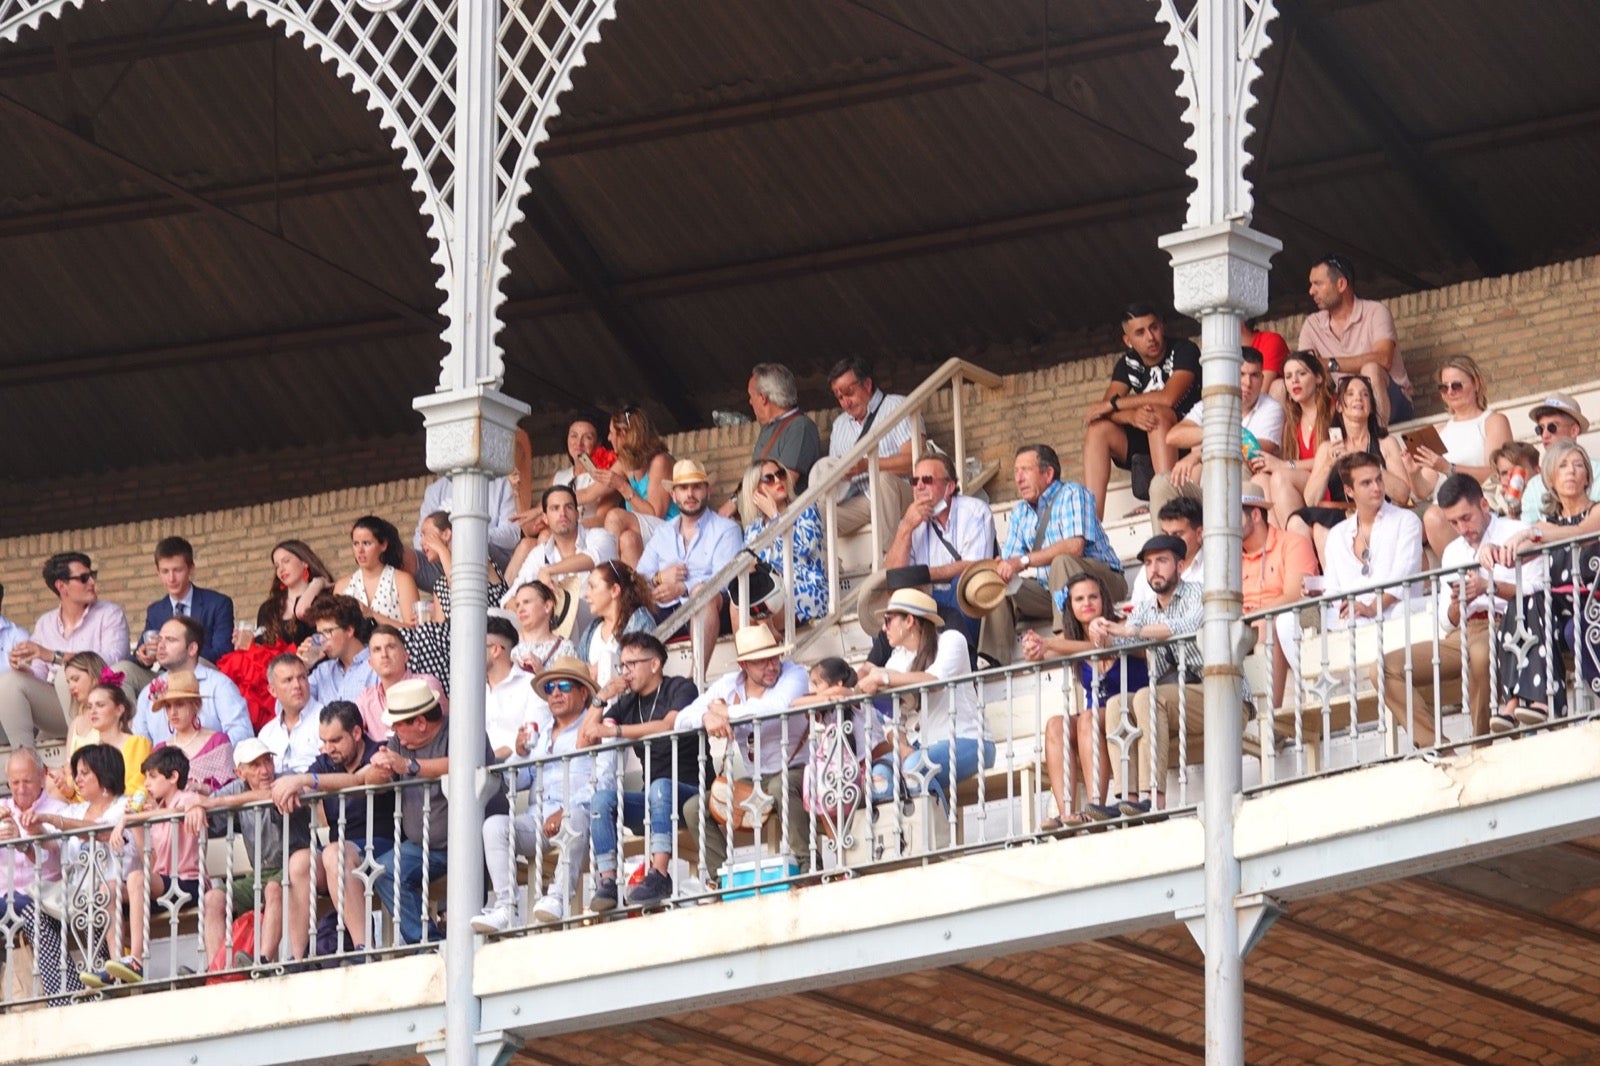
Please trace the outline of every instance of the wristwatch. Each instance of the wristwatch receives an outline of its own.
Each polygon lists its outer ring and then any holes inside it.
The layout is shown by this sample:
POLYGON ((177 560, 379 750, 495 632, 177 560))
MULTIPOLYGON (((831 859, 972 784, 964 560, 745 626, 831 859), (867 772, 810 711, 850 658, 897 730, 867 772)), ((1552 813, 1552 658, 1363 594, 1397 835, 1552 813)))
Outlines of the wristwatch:
POLYGON ((1330 357, 1327 362, 1327 367, 1331 375, 1332 374, 1338 374, 1338 359, 1330 357))
POLYGON ((420 775, 420 764, 417 759, 411 758, 407 764, 407 774, 411 777, 415 777, 420 775))
POLYGON ((1031 565, 1030 556, 1026 552, 1018 558, 1022 568, 1026 568, 1031 565))

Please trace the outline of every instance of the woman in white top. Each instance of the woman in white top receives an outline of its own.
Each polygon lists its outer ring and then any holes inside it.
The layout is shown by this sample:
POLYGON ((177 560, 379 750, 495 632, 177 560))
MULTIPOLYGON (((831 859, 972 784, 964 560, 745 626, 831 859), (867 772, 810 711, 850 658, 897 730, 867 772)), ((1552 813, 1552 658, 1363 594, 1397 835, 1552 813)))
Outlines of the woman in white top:
MULTIPOLYGON (((927 689, 920 694, 921 712, 914 743, 902 729, 894 737, 900 778, 912 792, 922 791, 919 785, 947 797, 953 785, 994 764, 995 750, 973 681, 927 689)), ((955 629, 940 631, 942 622, 933 597, 914 588, 895 591, 884 613, 884 633, 893 650, 884 667, 872 667, 860 678, 859 687, 870 695, 885 689, 947 680, 971 673, 969 650, 965 636, 955 629)), ((875 801, 892 797, 896 773, 886 761, 873 767, 872 789, 875 801)))
POLYGON ((404 551, 397 529, 384 518, 367 514, 354 522, 351 531, 352 553, 358 569, 338 584, 334 593, 349 596, 362 605, 363 614, 377 623, 407 629, 415 624, 415 608, 419 595, 414 579, 403 569, 404 551))
MULTIPOLYGON (((1447 358, 1440 367, 1438 386, 1442 400, 1450 413, 1450 419, 1437 427, 1446 452, 1441 455, 1424 446, 1405 456, 1415 495, 1420 499, 1433 498, 1441 482, 1451 474, 1462 473, 1482 483, 1495 472, 1489 456, 1513 437, 1510 424, 1504 413, 1488 411, 1489 395, 1479 367, 1470 356, 1458 355, 1447 358)), ((1437 505, 1431 505, 1423 515, 1425 535, 1436 556, 1457 536, 1437 505)))
POLYGON ((591 569, 587 581, 586 598, 593 620, 575 642, 577 656, 588 663, 598 689, 598 699, 609 701, 621 695, 625 686, 620 670, 620 639, 625 633, 651 629, 655 623, 650 611, 652 602, 649 584, 628 565, 613 560, 591 569))

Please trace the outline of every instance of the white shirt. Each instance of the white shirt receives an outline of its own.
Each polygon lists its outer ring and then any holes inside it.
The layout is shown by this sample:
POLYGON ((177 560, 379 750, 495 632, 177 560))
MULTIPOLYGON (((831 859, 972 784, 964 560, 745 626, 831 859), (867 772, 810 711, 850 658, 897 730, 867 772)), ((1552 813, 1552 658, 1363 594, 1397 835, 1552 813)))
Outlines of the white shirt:
MULTIPOLYGON (((1243 415, 1242 428, 1247 430, 1260 442, 1278 445, 1281 441, 1285 414, 1282 405, 1270 395, 1261 393, 1251 411, 1243 415)), ((1195 404, 1185 416, 1185 420, 1196 425, 1202 425, 1202 404, 1195 404)))
MULTIPOLYGON (((921 415, 896 421, 893 414, 907 399, 902 395, 886 395, 876 388, 868 404, 868 418, 875 409, 878 416, 872 420, 872 429, 876 430, 889 423, 893 427, 880 439, 877 452, 880 459, 897 455, 915 434, 922 435, 924 431, 921 415)), ((841 458, 854 447, 861 438, 863 422, 842 411, 830 428, 829 457, 841 458)), ((864 472, 851 479, 854 492, 865 492, 868 485, 868 474, 864 472)))
MULTIPOLYGON (((517 589, 523 584, 535 580, 542 568, 565 560, 553 536, 532 549, 525 558, 514 578, 509 582, 509 590, 500 603, 502 607, 508 605, 517 589)), ((572 555, 587 555, 595 566, 619 559, 615 537, 606 530, 579 526, 572 555)), ((581 574, 587 571, 575 571, 574 574, 581 574)))
MULTIPOLYGON (((1417 574, 1421 563, 1422 523, 1413 512, 1385 502, 1376 515, 1370 536, 1368 573, 1362 574, 1363 562, 1354 555, 1353 546, 1358 517, 1353 513, 1330 530, 1324 549, 1325 593, 1332 594, 1381 583, 1392 584, 1417 574)), ((1398 616, 1409 610, 1409 589, 1397 584, 1385 591, 1399 600, 1382 614, 1385 619, 1398 616)), ((1331 601, 1327 610, 1329 628, 1345 628, 1349 622, 1337 618, 1337 603, 1331 601)), ((1364 605, 1373 603, 1377 594, 1370 593, 1358 598, 1364 605)))
MULTIPOLYGON (((511 519, 516 512, 515 495, 506 477, 491 479, 488 486, 488 549, 490 558, 501 570, 507 565, 522 536, 521 528, 511 519)), ((420 552, 422 545, 422 520, 436 511, 452 512, 451 483, 449 477, 441 477, 428 486, 423 497, 418 523, 413 538, 413 548, 420 552)))
POLYGON ((588 808, 597 789, 615 789, 616 748, 595 754, 592 749, 584 749, 580 755, 577 741, 584 715, 579 713, 568 726, 558 731, 553 717, 547 713, 538 721, 538 734, 530 744, 530 757, 549 760, 536 763, 519 771, 519 787, 524 787, 536 779, 536 802, 530 805, 544 818, 560 810, 588 808))
MULTIPOLYGON (((200 724, 205 727, 226 732, 234 746, 255 735, 246 701, 231 679, 201 661, 193 669, 201 696, 200 724)), ((139 693, 136 712, 129 728, 130 732, 148 737, 154 746, 170 740, 173 735, 167 714, 151 712, 153 682, 139 693)), ((157 676, 157 681, 166 678, 164 673, 157 676)))
POLYGON ((759 755, 759 768, 753 759, 747 759, 752 769, 764 776, 781 772, 786 765, 799 766, 807 760, 806 721, 802 715, 784 716, 775 714, 788 708, 809 691, 809 679, 805 667, 785 659, 776 683, 758 698, 747 698, 744 671, 737 667, 714 682, 692 703, 678 713, 674 731, 699 730, 705 714, 713 702, 720 699, 728 703, 727 713, 733 722, 765 713, 776 715, 760 721, 759 743, 752 745, 755 728, 750 724, 735 725, 735 738, 746 756, 759 755))
POLYGON ((309 701, 302 710, 299 719, 292 729, 286 728, 281 701, 275 705, 275 716, 262 727, 259 738, 273 754, 275 772, 281 774, 305 773, 321 753, 320 728, 321 705, 309 701))
MULTIPOLYGON (((1494 515, 1484 532, 1483 543, 1501 545, 1529 527, 1524 522, 1494 515)), ((1441 567, 1446 569, 1471 563, 1476 560, 1479 551, 1469 545, 1464 537, 1458 537, 1447 545, 1441 556, 1441 567)), ((1525 595, 1544 588, 1547 582, 1545 557, 1539 556, 1526 561, 1522 569, 1522 581, 1518 591, 1525 595)), ((1441 592, 1438 614, 1442 629, 1449 630, 1456 628, 1449 621, 1449 605, 1458 601, 1458 596, 1452 595, 1447 588, 1441 592)), ((1518 585, 1516 568, 1495 565, 1491 576, 1492 582, 1518 585)), ((1491 593, 1487 591, 1468 603, 1463 618, 1490 609, 1491 593)), ((1493 610, 1496 616, 1506 611, 1508 604, 1503 597, 1493 595, 1493 610)), ((1482 566, 1463 571, 1463 577, 1483 571, 1482 566)))
POLYGON ((909 561, 912 565, 943 566, 955 561, 972 561, 994 558, 997 550, 996 531, 992 510, 984 502, 973 497, 957 494, 949 502, 948 525, 940 526, 938 534, 933 530, 939 521, 935 518, 923 523, 912 532, 909 561), (953 557, 945 540, 960 554, 953 557))
POLYGON ((498 684, 486 684, 485 719, 486 731, 491 747, 496 750, 513 747, 520 727, 527 722, 549 717, 547 704, 535 694, 532 681, 534 675, 514 666, 498 684))
POLYGON ((10 649, 16 644, 29 639, 29 632, 0 616, 0 661, 8 661, 10 649))
MULTIPOLYGON (((971 681, 955 685, 930 688, 923 692, 919 735, 922 747, 959 738, 987 740, 987 720, 978 704, 975 686, 971 681)), ((971 673, 968 644, 964 635, 954 629, 945 629, 939 632, 937 653, 926 671, 941 680, 971 673)), ((885 665, 886 671, 908 673, 915 655, 911 649, 895 647, 885 665)))

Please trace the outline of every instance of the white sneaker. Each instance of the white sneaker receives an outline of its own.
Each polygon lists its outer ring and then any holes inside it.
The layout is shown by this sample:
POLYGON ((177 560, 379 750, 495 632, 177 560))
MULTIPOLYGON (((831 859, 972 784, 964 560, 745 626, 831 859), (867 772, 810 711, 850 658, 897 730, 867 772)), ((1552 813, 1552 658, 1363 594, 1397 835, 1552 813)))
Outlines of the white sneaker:
POLYGON ((487 908, 469 922, 471 927, 475 932, 487 935, 505 932, 512 925, 513 917, 511 908, 503 904, 497 904, 487 908))
POLYGON ((563 900, 554 896, 545 896, 538 902, 533 911, 533 918, 537 921, 543 923, 552 923, 564 920, 566 913, 565 905, 563 900))

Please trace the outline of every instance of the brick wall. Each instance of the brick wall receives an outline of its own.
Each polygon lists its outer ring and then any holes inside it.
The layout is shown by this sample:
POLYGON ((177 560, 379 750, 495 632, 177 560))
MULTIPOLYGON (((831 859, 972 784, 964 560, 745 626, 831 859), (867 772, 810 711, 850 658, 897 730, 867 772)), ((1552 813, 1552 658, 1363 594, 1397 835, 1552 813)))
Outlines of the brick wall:
MULTIPOLYGON (((338 456, 341 467, 367 483, 312 495, 244 506, 291 490, 298 471, 331 458, 312 449, 199 468, 222 483, 226 508, 175 517, 92 527, 88 521, 102 490, 80 482, 58 499, 25 501, 59 516, 58 531, 0 539, 0 578, 7 586, 4 614, 26 625, 55 602, 39 578, 40 562, 52 552, 74 548, 89 552, 102 574, 101 594, 129 609, 134 629, 142 622, 142 606, 160 593, 149 552, 158 538, 180 532, 196 545, 201 583, 232 595, 241 614, 252 615, 271 581, 268 553, 277 540, 298 536, 314 546, 337 576, 351 569, 346 534, 350 520, 366 512, 383 514, 410 536, 428 477, 419 474, 421 441, 410 437, 376 443, 357 456, 338 456)), ((1470 354, 1484 366, 1498 400, 1597 378, 1588 319, 1600 319, 1600 256, 1388 299, 1423 414, 1438 410, 1437 394, 1426 386, 1440 360, 1455 353, 1470 354)), ((1008 462, 1016 444, 1033 439, 1054 444, 1070 476, 1080 470, 1081 411, 1103 392, 1112 354, 1093 355, 1082 335, 1035 347, 993 352, 1001 365, 1015 365, 1021 356, 1036 360, 1040 368, 1009 374, 997 391, 967 388, 965 414, 970 452, 1002 463, 1002 476, 989 487, 998 499, 1012 498, 1008 462)), ((755 425, 694 430, 668 438, 674 454, 705 462, 720 490, 736 482, 750 453, 755 425)), ((174 471, 148 470, 109 481, 102 491, 121 493, 130 482, 170 506, 196 479, 180 480, 174 471)), ((928 415, 930 432, 943 444, 952 443, 948 392, 928 415)), ((561 460, 556 455, 536 458, 534 480, 542 485, 561 460)), ((1267 322, 1294 343, 1303 315, 1267 322)), ((893 386, 906 392, 917 383, 899 371, 893 386)), ((834 413, 814 413, 825 434, 834 413)))

